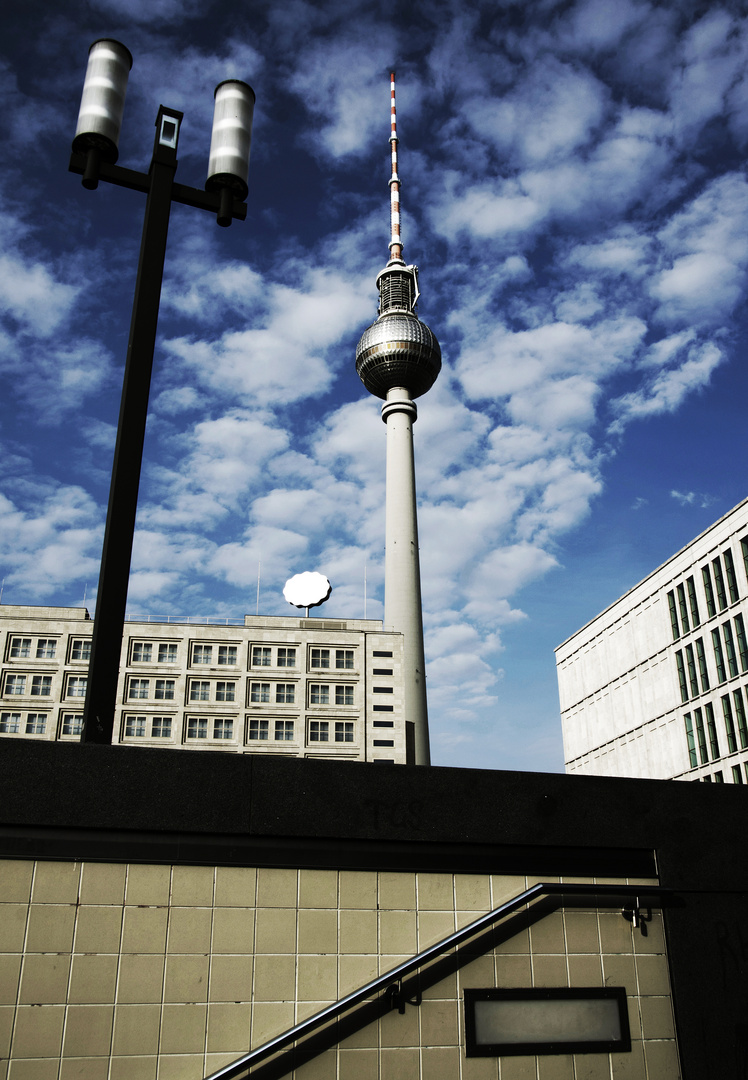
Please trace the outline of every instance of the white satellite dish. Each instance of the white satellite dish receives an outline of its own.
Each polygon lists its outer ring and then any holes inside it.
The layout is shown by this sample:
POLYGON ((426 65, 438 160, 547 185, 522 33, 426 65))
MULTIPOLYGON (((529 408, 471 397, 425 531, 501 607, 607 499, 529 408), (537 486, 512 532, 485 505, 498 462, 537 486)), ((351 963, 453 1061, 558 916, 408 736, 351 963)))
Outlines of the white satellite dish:
POLYGON ((283 590, 284 598, 293 606, 306 609, 307 617, 311 607, 319 606, 329 598, 332 590, 331 584, 327 577, 317 572, 305 572, 294 576, 287 581, 283 590))

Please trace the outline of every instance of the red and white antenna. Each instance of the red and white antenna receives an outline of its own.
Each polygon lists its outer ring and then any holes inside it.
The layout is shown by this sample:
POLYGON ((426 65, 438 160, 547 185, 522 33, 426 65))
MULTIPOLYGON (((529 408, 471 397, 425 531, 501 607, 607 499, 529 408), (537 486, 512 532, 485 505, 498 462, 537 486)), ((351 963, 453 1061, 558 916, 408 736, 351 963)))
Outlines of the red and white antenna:
POLYGON ((390 137, 391 151, 391 163, 392 173, 389 181, 391 210, 391 240, 389 244, 390 256, 391 261, 402 261, 402 247, 400 227, 400 181, 398 173, 397 147, 398 143, 396 115, 395 73, 393 70, 390 74, 391 102, 391 133, 390 137))

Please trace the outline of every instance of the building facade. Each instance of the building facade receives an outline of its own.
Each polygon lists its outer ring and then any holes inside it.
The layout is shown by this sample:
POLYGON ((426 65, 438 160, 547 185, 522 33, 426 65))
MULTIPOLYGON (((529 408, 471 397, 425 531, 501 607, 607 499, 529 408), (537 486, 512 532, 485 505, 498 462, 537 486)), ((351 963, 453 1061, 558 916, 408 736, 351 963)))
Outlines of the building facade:
POLYGON ((566 768, 568 772, 743 784, 748 783, 748 504, 746 499, 557 648, 556 653, 566 768))
MULTIPOLYGON (((383 632, 381 622, 372 621, 247 616, 240 625, 134 620, 125 622, 113 742, 130 745, 311 757, 321 757, 405 763, 413 752, 413 738, 403 712, 402 671, 402 634, 383 632)), ((39 608, 4 605, 0 607, 0 737, 44 741, 80 741, 93 622, 85 608, 39 608)))

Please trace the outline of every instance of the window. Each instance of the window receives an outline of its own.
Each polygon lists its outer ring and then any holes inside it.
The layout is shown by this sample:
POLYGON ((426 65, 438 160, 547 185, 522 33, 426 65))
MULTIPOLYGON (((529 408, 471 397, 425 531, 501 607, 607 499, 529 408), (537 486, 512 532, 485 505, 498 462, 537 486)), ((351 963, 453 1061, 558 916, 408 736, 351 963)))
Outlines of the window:
POLYGON ((172 721, 170 717, 154 717, 152 721, 152 737, 157 738, 170 738, 172 730, 172 721))
POLYGON ((354 740, 354 722, 335 722, 335 742, 339 743, 341 742, 352 743, 354 740))
POLYGON ((683 633, 687 633, 690 629, 686 602, 684 586, 680 583, 677 587, 677 595, 683 633))
POLYGON ((212 645, 194 645, 193 650, 193 664, 212 664, 212 645))
POLYGON ((249 739, 253 741, 261 741, 268 740, 269 720, 250 719, 249 724, 249 739))
POLYGON ((278 648, 277 655, 277 667, 296 667, 296 649, 294 648, 282 647, 284 648, 278 648))
POLYGON ((335 705, 354 705, 354 687, 351 685, 336 685, 335 690, 335 705))
POLYGON ((373 720, 373 727, 382 728, 393 728, 395 723, 391 720, 373 720))
POLYGON ((746 723, 746 713, 744 707, 742 693, 738 687, 733 693, 733 699, 734 703, 741 748, 744 749, 748 748, 748 727, 746 723))
POLYGON ((187 735, 188 739, 208 739, 208 720, 205 718, 189 718, 187 735))
POLYGON ((35 659, 55 659, 57 639, 50 639, 40 638, 37 642, 35 659))
POLYGON ((729 621, 723 624, 723 633, 728 666, 730 677, 735 677, 738 673, 738 669, 731 627, 729 621))
POLYGON ((393 705, 387 705, 373 704, 373 711, 384 712, 382 711, 391 712, 395 711, 393 705))
POLYGON ((309 742, 329 742, 329 723, 321 721, 310 721, 309 742))
POLYGON ((216 682, 216 701, 222 701, 233 702, 235 699, 235 694, 236 682, 220 681, 216 682))
POLYGON ((394 740, 373 739, 373 745, 376 747, 394 747, 394 740))
POLYGON ((336 652, 336 669, 354 669, 354 650, 337 649, 336 652))
POLYGON ((250 701, 253 703, 265 703, 270 701, 270 683, 252 683, 250 690, 250 701))
POLYGON ((236 646, 218 646, 218 666, 234 666, 237 662, 237 650, 236 646))
POLYGON ((253 647, 252 652, 252 666, 271 666, 271 649, 268 647, 253 647))
POLYGON ((84 639, 73 639, 71 647, 71 661, 83 661, 87 662, 90 660, 91 646, 91 638, 84 639))
POLYGON ((31 654, 32 638, 26 638, 15 637, 11 639, 10 658, 30 658, 31 654))
POLYGON ((667 595, 669 608, 673 640, 677 640, 680 636, 680 633, 674 591, 669 591, 667 595))
POLYGON ((389 676, 393 676, 393 668, 372 668, 372 675, 389 676))
POLYGON ((26 719, 25 734, 45 734, 46 730, 47 714, 43 713, 28 713, 26 719))
POLYGON ((704 707, 704 711, 707 729, 709 736, 710 747, 713 761, 720 757, 720 750, 717 735, 712 705, 708 702, 704 707))
POLYGON ((311 684, 310 689, 310 700, 311 704, 329 704, 329 685, 315 684, 311 684))
POLYGON ((697 660, 698 660, 699 670, 701 680, 702 692, 709 691, 709 681, 705 655, 703 644, 703 639, 700 638, 695 641, 697 660))
POLYGON ((52 679, 51 676, 32 676, 31 693, 32 696, 49 696, 51 692, 52 679))
POLYGON ((738 600, 739 596, 733 558, 729 548, 723 552, 724 562, 730 601, 732 603, 738 600))
POLYGON ((696 727, 699 753, 701 764, 706 764, 709 760, 707 749, 706 738, 701 709, 694 709, 694 719, 696 727))
POLYGON ((746 576, 748 578, 748 536, 740 540, 746 576))
MULTIPOLYGON (((378 694, 391 694, 394 692, 392 687, 373 687, 373 693, 378 694)), ((675 655, 681 655, 680 653, 675 655)))
POLYGON ((392 651, 382 651, 374 650, 372 653, 373 657, 392 658, 393 654, 392 651))
POLYGON ((157 679, 155 682, 155 700, 173 700, 175 695, 175 680, 171 679, 157 679))
POLYGON ((127 716, 125 719, 125 737, 145 737, 146 733, 146 716, 127 716))
POLYGON ((4 712, 0 714, 0 733, 17 733, 20 731, 21 713, 4 712))
POLYGON ((700 623, 700 618, 695 587, 694 577, 689 577, 686 582, 688 594, 692 625, 695 629, 700 623))
POLYGON ((714 573, 714 580, 718 603, 720 611, 724 610, 727 605, 727 598, 725 588, 725 584, 722 572, 721 563, 719 556, 712 561, 712 565, 714 573))
POLYGON ((158 647, 158 663, 177 663, 177 647, 176 643, 160 643, 158 647))
POLYGON ((716 771, 714 775, 714 783, 724 783, 724 777, 722 771, 716 771))
POLYGON ((721 699, 728 745, 728 753, 732 753, 737 751, 737 739, 736 741, 731 705, 729 695, 725 695, 721 699))
POLYGON ((710 617, 716 614, 716 610, 709 566, 705 565, 702 569, 702 575, 707 605, 707 610, 710 617))
POLYGON ((128 699, 147 699, 150 695, 150 680, 133 678, 129 681, 128 699))
POLYGON ((190 685, 190 701, 206 701, 210 700, 210 682, 204 681, 193 680, 190 685))
POLYGON ((292 741, 294 737, 294 722, 290 720, 275 720, 275 734, 274 736, 276 741, 292 741))
POLYGON ((684 716, 690 767, 693 768, 697 767, 698 763, 695 746, 695 742, 691 716, 688 712, 684 716))
POLYGON ((277 683, 275 690, 275 700, 277 704, 290 704, 294 703, 295 697, 295 688, 294 684, 289 684, 277 683))
POLYGON ((740 765, 734 765, 732 767, 733 783, 738 784, 743 784, 743 779, 741 771, 740 765))
POLYGON ((132 662, 135 663, 145 662, 150 663, 152 660, 152 644, 143 642, 134 642, 132 648, 132 662))
POLYGON ((233 738, 233 720, 229 719, 219 718, 214 720, 213 727, 213 738, 217 740, 229 740, 233 738))
POLYGON ((6 678, 5 691, 6 695, 25 695, 26 691, 26 676, 9 674, 6 678))
POLYGON ((311 656, 310 665, 312 669, 325 669, 330 667, 330 649, 311 648, 311 656))
POLYGON ((699 695, 699 689, 696 672, 696 667, 692 645, 688 644, 685 649, 686 655, 686 659, 691 695, 694 697, 699 695))
POLYGON ((82 714, 64 713, 62 719, 62 736, 76 736, 81 734, 83 721, 82 714))
POLYGON ((726 675, 722 648, 719 633, 716 629, 711 632, 717 670, 718 682, 721 683, 726 680, 726 675))
POLYGON ((746 633, 742 614, 737 614, 734 619, 741 669, 744 673, 748 668, 748 644, 746 641, 746 633))

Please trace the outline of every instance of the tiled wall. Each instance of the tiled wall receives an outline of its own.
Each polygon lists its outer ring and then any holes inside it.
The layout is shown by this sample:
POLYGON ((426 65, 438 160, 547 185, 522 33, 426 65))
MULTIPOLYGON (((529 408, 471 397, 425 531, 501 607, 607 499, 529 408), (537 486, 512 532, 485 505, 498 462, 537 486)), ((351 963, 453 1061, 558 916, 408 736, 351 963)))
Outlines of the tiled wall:
MULTIPOLYGON (((342 996, 535 883, 537 878, 467 875, 140 865, 19 861, 0 863, 0 1080, 197 1080, 342 996)), ((403 1016, 395 1010, 297 1070, 297 1080, 576 1080, 674 1080, 679 1077, 661 919, 656 912, 644 936, 616 912, 555 912, 426 991, 421 1008, 408 1005, 403 1016), (465 1059, 461 997, 464 987, 597 986, 625 985, 628 995, 633 1048, 628 1054, 465 1059)))

